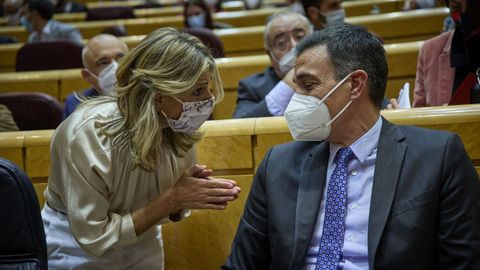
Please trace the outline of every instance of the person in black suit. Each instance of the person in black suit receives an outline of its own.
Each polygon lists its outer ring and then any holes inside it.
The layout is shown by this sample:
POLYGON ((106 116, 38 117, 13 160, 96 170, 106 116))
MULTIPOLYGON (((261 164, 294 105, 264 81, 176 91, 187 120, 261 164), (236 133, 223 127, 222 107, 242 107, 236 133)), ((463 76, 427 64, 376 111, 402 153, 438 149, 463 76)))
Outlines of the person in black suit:
POLYGON ((270 58, 271 66, 267 68, 264 72, 252 75, 240 80, 238 88, 237 106, 233 116, 235 118, 262 117, 282 114, 290 98, 293 94, 291 78, 293 73, 287 74, 292 67, 294 59, 290 57, 296 44, 302 39, 313 31, 313 27, 303 15, 290 11, 274 14, 266 26, 264 34, 264 41, 266 52, 270 58), (270 91, 279 84, 277 90, 270 91), (268 99, 265 97, 272 92, 268 99), (280 81, 285 78, 285 82, 280 81))
POLYGON ((295 142, 276 146, 269 150, 256 173, 232 247, 231 253, 222 269, 341 269, 417 270, 436 269, 480 269, 480 181, 459 137, 448 132, 394 125, 380 116, 380 105, 385 93, 388 70, 384 48, 380 42, 363 28, 356 26, 344 25, 313 33, 298 44, 294 78, 298 87, 285 112, 285 117, 295 142))

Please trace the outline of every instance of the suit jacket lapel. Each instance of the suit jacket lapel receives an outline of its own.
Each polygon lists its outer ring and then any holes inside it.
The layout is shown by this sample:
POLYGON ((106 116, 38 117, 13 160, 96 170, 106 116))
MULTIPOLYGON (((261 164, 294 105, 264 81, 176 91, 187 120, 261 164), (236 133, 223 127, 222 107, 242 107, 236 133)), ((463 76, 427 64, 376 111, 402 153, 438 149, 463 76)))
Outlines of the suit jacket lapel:
POLYGON ((401 142, 405 137, 401 130, 384 119, 377 149, 377 153, 371 200, 368 231, 368 242, 369 268, 374 270, 374 265, 376 252, 385 226, 389 215, 395 194, 399 177, 403 162, 407 146, 406 144, 401 142))
POLYGON ((303 172, 300 178, 299 183, 295 222, 295 235, 293 249, 293 254, 288 269, 298 269, 300 265, 304 265, 306 253, 312 237, 319 212, 320 205, 323 193, 323 188, 325 183, 328 164, 329 152, 329 143, 323 142, 313 150, 305 160, 303 164, 303 172))

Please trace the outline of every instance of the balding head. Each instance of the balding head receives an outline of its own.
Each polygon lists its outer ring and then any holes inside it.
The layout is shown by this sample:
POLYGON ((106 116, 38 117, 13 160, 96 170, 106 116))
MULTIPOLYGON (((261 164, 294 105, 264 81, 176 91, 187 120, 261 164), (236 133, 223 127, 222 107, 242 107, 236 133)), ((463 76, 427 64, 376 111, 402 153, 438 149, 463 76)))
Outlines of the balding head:
POLYGON ((90 39, 82 51, 82 59, 84 68, 82 71, 82 75, 86 81, 90 83, 93 87, 99 91, 101 91, 97 79, 102 70, 114 61, 117 61, 128 52, 128 48, 126 44, 115 36, 107 34, 100 34, 90 39))
POLYGON ((107 34, 100 34, 90 39, 83 49, 82 54, 82 59, 84 67, 88 69, 93 72, 98 68, 102 69, 106 66, 111 63, 112 60, 117 60, 123 56, 128 52, 128 48, 126 44, 115 36, 107 34))
POLYGON ((270 21, 266 24, 264 35, 264 43, 266 51, 270 58, 272 66, 279 78, 281 78, 285 75, 280 70, 279 63, 280 59, 296 46, 297 43, 306 36, 312 33, 313 29, 307 18, 300 14, 292 11, 284 11, 273 15, 270 21))

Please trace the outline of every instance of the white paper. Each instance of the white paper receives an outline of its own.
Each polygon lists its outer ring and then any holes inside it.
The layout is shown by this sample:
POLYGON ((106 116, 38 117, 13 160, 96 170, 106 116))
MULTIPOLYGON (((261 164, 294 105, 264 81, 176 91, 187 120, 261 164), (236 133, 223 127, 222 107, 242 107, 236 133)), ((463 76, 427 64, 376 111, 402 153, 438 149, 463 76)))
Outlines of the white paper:
POLYGON ((401 90, 400 89, 399 95, 397 100, 400 109, 406 109, 411 108, 410 97, 409 91, 410 92, 409 82, 406 82, 401 90))

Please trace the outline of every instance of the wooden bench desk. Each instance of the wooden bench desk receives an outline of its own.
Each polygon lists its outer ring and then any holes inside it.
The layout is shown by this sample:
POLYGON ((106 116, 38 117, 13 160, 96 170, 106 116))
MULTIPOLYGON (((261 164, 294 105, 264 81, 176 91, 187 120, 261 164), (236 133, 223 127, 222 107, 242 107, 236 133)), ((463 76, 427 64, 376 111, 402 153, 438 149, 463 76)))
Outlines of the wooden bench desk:
MULTIPOLYGON (((342 4, 347 17, 365 15, 369 15, 374 7, 378 7, 379 13, 386 13, 400 11, 402 10, 404 4, 404 0, 365 0, 363 1, 357 1, 345 2, 342 4)), ((151 8, 134 9, 135 18, 144 18, 168 16, 183 16, 183 6, 163 6, 165 7, 151 8)), ((74 13, 63 13, 54 15, 54 19, 63 22, 69 23, 85 21, 86 17, 86 12, 76 12, 74 13)), ((111 5, 124 6, 129 6, 133 7, 137 5, 143 4, 143 1, 123 1, 121 2, 96 2, 88 4, 89 8, 100 7, 110 7, 111 5)), ((244 10, 245 6, 243 1, 231 1, 222 3, 222 11, 239 11, 244 10)), ((6 18, 0 18, 0 26, 6 26, 6 18)))
MULTIPOLYGON (((73 22, 72 25, 76 27, 81 33, 84 38, 89 38, 101 32, 106 28, 117 25, 124 25, 129 35, 144 35, 156 29, 163 27, 183 28, 183 16, 165 16, 163 17, 137 18, 131 19, 108 20, 100 21, 87 21, 73 22)), ((264 9, 243 11, 221 12, 218 13, 213 16, 213 20, 216 21, 229 24, 235 27, 245 27, 250 26, 263 25, 266 23, 267 17, 276 12, 283 10, 285 8, 266 8, 264 9)), ((19 42, 25 42, 30 34, 21 26, 6 26, 0 28, 0 35, 7 36, 11 36, 17 38, 19 42)))
MULTIPOLYGON (((243 189, 238 200, 230 204, 226 211, 193 211, 192 216, 182 222, 163 225, 163 236, 165 251, 165 265, 167 269, 218 269, 230 252, 230 247, 249 192, 255 169, 263 158, 266 151, 275 144, 292 141, 284 117, 272 117, 268 118, 252 118, 248 119, 208 121, 202 126, 205 136, 197 147, 199 163, 205 164, 214 169, 219 176, 236 180, 243 189)), ((480 105, 453 106, 433 107, 394 111, 383 111, 382 115, 388 120, 396 124, 417 126, 451 131, 456 133, 460 136, 471 159, 480 175, 480 138, 477 133, 480 128, 480 105)), ((20 132, 0 133, 0 153, 4 153, 2 148, 18 148, 25 153, 26 172, 33 180, 39 199, 43 202, 43 192, 47 182, 35 182, 40 179, 45 181, 48 176, 49 160, 49 147, 52 131, 32 131, 30 132, 20 132), (11 140, 9 146, 2 143, 11 140)), ((10 155, 4 157, 10 160, 10 155)))

